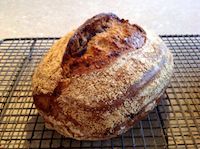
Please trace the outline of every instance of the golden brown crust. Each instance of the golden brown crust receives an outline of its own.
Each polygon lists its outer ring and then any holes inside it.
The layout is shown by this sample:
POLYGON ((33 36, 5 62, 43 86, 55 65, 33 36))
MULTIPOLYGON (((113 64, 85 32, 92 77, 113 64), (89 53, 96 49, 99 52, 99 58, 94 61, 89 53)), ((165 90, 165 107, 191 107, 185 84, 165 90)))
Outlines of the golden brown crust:
POLYGON ((72 36, 73 32, 70 32, 65 36, 57 41, 49 50, 35 70, 35 71, 33 75, 32 83, 33 91, 33 95, 47 94, 51 95, 54 91, 54 90, 63 77, 62 78, 62 73, 63 71, 60 64, 61 64, 64 52, 69 39, 72 36))
POLYGON ((130 24, 127 20, 120 19, 113 14, 100 14, 88 20, 76 30, 74 34, 70 39, 67 45, 66 50, 63 57, 62 65, 64 70, 66 70, 64 76, 71 77, 69 76, 84 74, 94 70, 103 68, 112 63, 120 56, 127 52, 141 48, 144 44, 146 40, 146 34, 144 30, 139 26, 134 24, 130 24))
MULTIPOLYGON (((147 114, 150 110, 156 106, 156 101, 162 94, 167 86, 173 70, 173 60, 172 55, 159 37, 147 30, 139 29, 136 25, 130 25, 127 21, 118 22, 119 19, 112 15, 111 27, 106 28, 106 32, 99 33, 92 37, 87 44, 87 49, 81 57, 77 57, 68 53, 66 55, 66 48, 70 39, 77 40, 74 34, 67 35, 62 38, 53 46, 45 57, 40 63, 33 76, 33 96, 35 105, 39 112, 44 118, 47 126, 56 130, 63 135, 77 139, 90 140, 106 139, 120 134, 126 131, 143 116, 147 114), (123 40, 124 34, 126 28, 130 34, 138 32, 145 37, 144 44, 139 48, 131 47, 127 43, 116 42, 117 46, 112 47, 110 37, 120 34, 123 40), (96 42, 106 38, 109 40, 108 44, 96 42), (84 67, 85 56, 91 67, 84 67), (100 67, 95 67, 100 59, 105 63, 100 65, 100 67), (69 66, 75 62, 79 64, 74 68, 69 66), (114 56, 108 57, 109 52, 114 53, 114 56), (95 49, 101 49, 95 53, 95 49), (116 51, 120 53, 116 55, 116 51), (88 60, 90 56, 92 59, 88 60)), ((103 16, 108 18, 111 16, 103 16)))

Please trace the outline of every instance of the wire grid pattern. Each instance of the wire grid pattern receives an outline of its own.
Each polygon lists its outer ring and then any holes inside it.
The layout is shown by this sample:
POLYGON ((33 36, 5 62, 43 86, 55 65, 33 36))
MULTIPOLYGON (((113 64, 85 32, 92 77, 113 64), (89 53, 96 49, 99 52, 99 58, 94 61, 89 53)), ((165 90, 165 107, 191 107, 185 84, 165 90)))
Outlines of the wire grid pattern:
POLYGON ((64 137, 53 130, 46 129, 42 118, 38 114, 33 103, 31 88, 31 78, 35 67, 51 46, 58 38, 29 38, 7 39, 0 42, 0 148, 97 148, 95 149, 104 148, 108 149, 111 148, 116 149, 120 148, 124 149, 135 148, 139 149, 148 148, 200 148, 200 35, 167 35, 161 37, 173 53, 175 65, 174 74, 160 104, 143 120, 139 122, 131 129, 126 133, 113 139, 102 141, 78 141, 64 137))

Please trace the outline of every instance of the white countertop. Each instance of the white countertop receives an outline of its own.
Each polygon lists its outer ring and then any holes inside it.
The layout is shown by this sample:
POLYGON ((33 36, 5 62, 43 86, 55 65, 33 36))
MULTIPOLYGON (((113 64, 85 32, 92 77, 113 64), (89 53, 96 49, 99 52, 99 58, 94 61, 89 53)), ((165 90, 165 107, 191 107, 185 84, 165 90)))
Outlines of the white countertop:
POLYGON ((159 34, 200 34, 200 0, 144 0, 140 1, 128 0, 83 0, 85 1, 77 0, 42 0, 38 1, 18 0, 0 0, 0 39, 18 37, 46 37, 50 36, 57 37, 61 36, 83 23, 86 19, 91 17, 101 12, 112 12, 116 14, 122 18, 129 19, 133 23, 144 25, 152 29, 159 34))

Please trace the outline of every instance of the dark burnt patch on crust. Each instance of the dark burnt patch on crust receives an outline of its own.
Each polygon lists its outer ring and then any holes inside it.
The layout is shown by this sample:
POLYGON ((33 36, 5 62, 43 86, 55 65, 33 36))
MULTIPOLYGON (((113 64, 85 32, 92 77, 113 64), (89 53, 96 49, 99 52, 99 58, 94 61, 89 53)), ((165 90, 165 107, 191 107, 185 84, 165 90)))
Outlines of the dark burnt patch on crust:
POLYGON ((62 66, 64 71, 63 75, 69 77, 74 75, 87 73, 95 70, 100 69, 112 63, 120 56, 132 50, 135 50, 140 48, 145 44, 146 40, 146 33, 142 28, 135 24, 129 24, 128 20, 120 19, 115 15, 111 13, 106 14, 104 13, 95 16, 87 21, 76 30, 74 34, 70 39, 67 45, 66 50, 64 54, 62 62, 62 66))

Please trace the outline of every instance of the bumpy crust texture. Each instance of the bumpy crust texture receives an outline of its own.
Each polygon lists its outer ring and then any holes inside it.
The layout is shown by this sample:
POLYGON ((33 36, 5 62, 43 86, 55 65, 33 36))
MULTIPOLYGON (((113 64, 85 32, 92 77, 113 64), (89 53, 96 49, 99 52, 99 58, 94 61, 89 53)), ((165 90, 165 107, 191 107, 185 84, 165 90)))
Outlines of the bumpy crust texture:
POLYGON ((34 102, 40 114, 44 118, 46 127, 54 129, 64 136, 80 140, 94 140, 107 139, 118 135, 125 132, 130 128, 156 106, 161 96, 165 90, 168 84, 173 71, 173 58, 171 53, 159 37, 150 31, 141 29, 139 26, 129 24, 126 20, 121 20, 114 15, 108 14, 100 14, 88 21, 74 32, 70 33, 63 37, 55 43, 40 63, 36 69, 32 80, 34 102), (89 31, 90 35, 85 34, 88 24, 96 28, 100 25, 108 26, 107 28, 89 31), (82 43, 74 44, 74 42, 80 41, 80 38, 82 43), (103 16, 104 20, 99 23, 103 16), (108 16, 108 20, 104 19, 108 16), (95 25, 96 21, 98 25, 95 25))

